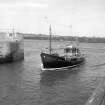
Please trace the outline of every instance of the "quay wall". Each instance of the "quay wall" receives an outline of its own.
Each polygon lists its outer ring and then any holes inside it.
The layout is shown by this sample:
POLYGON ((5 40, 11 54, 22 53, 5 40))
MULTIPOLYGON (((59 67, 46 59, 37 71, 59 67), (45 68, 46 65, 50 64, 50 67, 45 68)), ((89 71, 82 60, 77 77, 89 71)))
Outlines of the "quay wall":
POLYGON ((24 59, 24 41, 22 35, 14 33, 0 33, 0 62, 4 63, 8 61, 9 58, 9 61, 15 61, 19 60, 24 59))
POLYGON ((102 80, 101 81, 98 86, 95 90, 95 92, 94 90, 91 97, 89 97, 89 98, 85 105, 105 105, 105 78, 102 80))

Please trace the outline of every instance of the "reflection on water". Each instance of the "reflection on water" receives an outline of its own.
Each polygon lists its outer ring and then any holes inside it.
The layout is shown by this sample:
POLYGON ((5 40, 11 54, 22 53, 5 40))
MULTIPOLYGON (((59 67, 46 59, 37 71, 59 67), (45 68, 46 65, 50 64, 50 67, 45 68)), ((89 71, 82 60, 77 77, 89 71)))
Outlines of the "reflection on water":
POLYGON ((22 96, 21 81, 21 75, 24 70, 23 62, 15 62, 17 63, 7 64, 0 65, 0 101, 1 105, 11 105, 9 104, 13 105, 11 104, 16 103, 23 97, 20 96, 22 96))
POLYGON ((84 69, 84 65, 80 65, 82 66, 78 66, 78 67, 67 70, 57 71, 45 71, 41 73, 40 86, 41 95, 41 99, 44 100, 44 101, 41 102, 42 104, 45 101, 47 105, 53 104, 54 105, 64 105, 64 104, 66 105, 71 103, 71 105, 78 105, 78 102, 82 101, 80 102, 82 103, 87 99, 88 95, 85 96, 85 100, 84 98, 84 94, 87 93, 85 88, 86 88, 84 83, 82 83, 84 82, 80 80, 82 79, 80 72, 82 72, 84 69), (79 99, 81 98, 82 100, 79 99), (46 101, 45 100, 46 100, 48 101, 46 101))
POLYGON ((56 81, 63 81, 69 77, 69 76, 74 74, 75 72, 75 74, 78 73, 79 69, 79 67, 77 67, 70 69, 66 70, 56 71, 44 71, 41 73, 41 77, 40 81, 41 85, 52 86, 52 85, 56 85, 56 81))

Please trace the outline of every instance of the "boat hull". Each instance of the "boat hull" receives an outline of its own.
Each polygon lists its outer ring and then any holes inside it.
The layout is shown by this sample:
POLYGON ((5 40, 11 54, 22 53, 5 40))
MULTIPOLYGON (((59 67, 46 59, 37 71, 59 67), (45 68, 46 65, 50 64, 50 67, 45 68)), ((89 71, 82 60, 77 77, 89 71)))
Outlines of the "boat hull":
POLYGON ((41 53, 41 56, 43 67, 42 66, 43 70, 47 70, 60 69, 73 67, 80 64, 84 61, 84 57, 73 58, 69 59, 65 59, 64 57, 60 57, 55 55, 45 54, 47 53, 41 53))

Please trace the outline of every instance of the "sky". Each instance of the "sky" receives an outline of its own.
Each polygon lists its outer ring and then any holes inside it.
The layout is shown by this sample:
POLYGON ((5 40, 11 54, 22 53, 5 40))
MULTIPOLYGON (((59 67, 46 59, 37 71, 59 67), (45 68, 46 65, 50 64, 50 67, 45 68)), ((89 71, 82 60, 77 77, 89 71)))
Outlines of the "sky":
POLYGON ((52 29, 52 33, 55 35, 77 36, 84 36, 95 37, 93 36, 100 37, 105 37, 105 0, 0 0, 0 29, 12 28, 14 27, 16 31, 21 32, 28 33, 45 34, 49 34, 49 27, 51 23, 52 29))

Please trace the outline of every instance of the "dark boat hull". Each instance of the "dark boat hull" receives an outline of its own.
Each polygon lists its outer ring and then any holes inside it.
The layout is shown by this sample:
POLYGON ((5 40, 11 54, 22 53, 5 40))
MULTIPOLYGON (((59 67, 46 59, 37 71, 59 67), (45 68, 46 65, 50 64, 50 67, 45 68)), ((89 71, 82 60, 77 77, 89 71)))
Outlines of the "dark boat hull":
POLYGON ((56 68, 54 69, 59 68, 73 67, 80 64, 84 61, 84 57, 81 57, 69 59, 68 60, 63 57, 60 57, 56 55, 52 55, 44 53, 41 53, 41 57, 44 70, 45 69, 49 69, 54 68, 52 69, 56 68))

